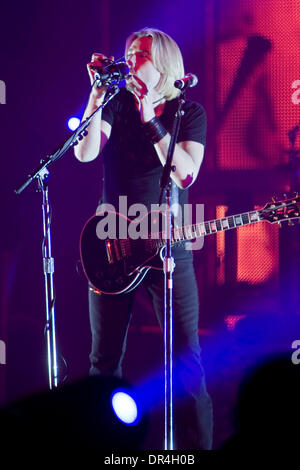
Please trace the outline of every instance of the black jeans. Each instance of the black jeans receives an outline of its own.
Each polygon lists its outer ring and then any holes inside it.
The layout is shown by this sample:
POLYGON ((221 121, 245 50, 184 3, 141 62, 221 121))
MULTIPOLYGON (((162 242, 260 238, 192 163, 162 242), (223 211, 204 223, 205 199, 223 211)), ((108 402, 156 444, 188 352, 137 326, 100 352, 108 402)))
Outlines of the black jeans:
MULTIPOLYGON (((212 432, 213 424, 211 399, 206 388, 204 372, 201 360, 201 351, 198 334, 198 294, 191 252, 173 254, 176 264, 173 274, 173 339, 174 381, 174 441, 176 449, 212 449, 212 432)), ((122 361, 125 351, 127 334, 136 290, 128 293, 116 295, 101 295, 94 293, 90 288, 89 297, 90 320, 92 335, 92 348, 90 356, 91 365, 90 374, 101 374, 121 376, 122 372, 122 361)), ((154 309, 159 323, 162 329, 164 320, 164 276, 162 271, 150 270, 143 281, 152 299, 154 309)))

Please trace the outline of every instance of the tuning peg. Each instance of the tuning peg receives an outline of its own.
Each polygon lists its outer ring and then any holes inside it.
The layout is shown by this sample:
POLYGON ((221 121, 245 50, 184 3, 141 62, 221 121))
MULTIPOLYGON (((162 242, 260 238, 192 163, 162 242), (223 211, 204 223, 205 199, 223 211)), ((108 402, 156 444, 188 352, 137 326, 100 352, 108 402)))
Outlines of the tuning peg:
POLYGON ((280 222, 282 221, 278 222, 278 225, 281 230, 282 226, 282 222, 280 222))
POLYGON ((294 221, 293 220, 289 220, 288 223, 289 226, 294 226, 294 221))

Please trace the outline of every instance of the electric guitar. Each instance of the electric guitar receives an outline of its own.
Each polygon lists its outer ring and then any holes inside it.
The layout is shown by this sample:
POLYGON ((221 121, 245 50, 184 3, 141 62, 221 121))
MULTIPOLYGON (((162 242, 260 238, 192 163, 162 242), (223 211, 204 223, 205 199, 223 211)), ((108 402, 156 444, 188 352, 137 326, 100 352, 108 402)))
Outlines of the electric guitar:
MULTIPOLYGON (((158 211, 150 211, 143 217, 132 220, 124 215, 111 211, 99 212, 89 219, 83 228, 80 239, 80 254, 84 272, 88 280, 97 292, 113 295, 132 291, 142 280, 150 268, 163 270, 162 261, 166 235, 164 230, 158 230, 163 226, 164 214, 158 211), (106 237, 104 228, 110 225, 111 232, 106 237), (151 226, 151 231, 143 232, 141 228, 151 226), (120 233, 125 235, 117 238, 120 233)), ((287 220, 300 219, 300 198, 297 194, 294 198, 268 203, 262 209, 209 221, 173 228, 171 234, 171 246, 181 243, 242 226, 264 221, 272 223, 280 223, 287 220)))

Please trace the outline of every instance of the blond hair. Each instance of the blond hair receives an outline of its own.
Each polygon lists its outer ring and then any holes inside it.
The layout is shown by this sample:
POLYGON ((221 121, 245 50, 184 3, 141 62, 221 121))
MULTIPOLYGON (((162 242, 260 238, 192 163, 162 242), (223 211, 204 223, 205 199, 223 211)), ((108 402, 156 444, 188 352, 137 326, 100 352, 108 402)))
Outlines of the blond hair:
POLYGON ((182 54, 176 42, 167 34, 159 30, 151 28, 146 28, 133 33, 127 38, 125 48, 125 57, 127 57, 127 53, 130 46, 134 40, 140 37, 152 37, 152 58, 154 67, 161 73, 160 81, 156 87, 156 91, 164 96, 166 100, 170 100, 176 97, 180 94, 180 91, 174 87, 174 81, 183 77, 184 75, 184 68, 182 54))

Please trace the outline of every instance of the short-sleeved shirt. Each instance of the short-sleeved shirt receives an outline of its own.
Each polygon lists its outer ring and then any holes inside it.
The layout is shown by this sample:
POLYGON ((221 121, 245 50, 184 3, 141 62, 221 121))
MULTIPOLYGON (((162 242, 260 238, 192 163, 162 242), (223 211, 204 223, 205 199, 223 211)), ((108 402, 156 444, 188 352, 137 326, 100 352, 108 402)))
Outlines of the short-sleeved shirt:
MULTIPOLYGON (((104 174, 104 181, 102 201, 118 206, 118 199, 120 195, 126 195, 128 199, 128 204, 141 203, 146 205, 150 209, 151 204, 158 204, 160 192, 160 180, 163 168, 155 149, 145 132, 144 127, 141 121, 139 112, 136 107, 133 94, 123 88, 108 104, 103 110, 102 119, 109 123, 112 127, 111 135, 103 150, 104 174)), ((198 103, 186 101, 183 107, 184 114, 182 118, 177 142, 194 141, 205 145, 206 131, 206 115, 203 107, 198 103)), ((171 133, 175 115, 178 105, 178 98, 165 102, 165 107, 160 119, 167 131, 171 133)), ((179 203, 184 205, 188 200, 188 191, 179 189, 179 203)))

